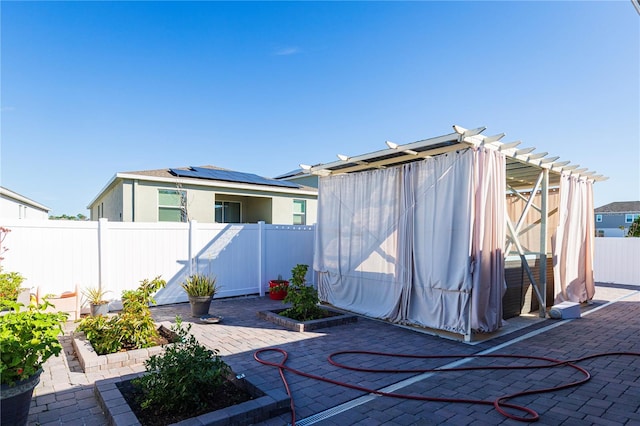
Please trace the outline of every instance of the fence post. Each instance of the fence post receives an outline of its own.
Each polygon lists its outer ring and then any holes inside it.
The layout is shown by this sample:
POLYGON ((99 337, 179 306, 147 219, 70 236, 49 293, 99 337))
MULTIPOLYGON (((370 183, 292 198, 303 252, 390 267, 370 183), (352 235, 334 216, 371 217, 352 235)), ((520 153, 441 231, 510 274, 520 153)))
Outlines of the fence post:
MULTIPOLYGON (((193 219, 189 221, 188 240, 188 258, 189 266, 188 268, 189 272, 189 276, 193 276, 193 269, 194 263, 197 259, 194 259, 194 252, 193 248, 194 248, 195 233, 197 226, 197 221, 193 219)), ((196 270, 197 272, 197 267, 196 270)))
POLYGON ((107 275, 108 266, 107 255, 108 239, 107 235, 108 229, 108 218, 100 218, 98 222, 98 287, 101 291, 107 282, 108 274, 107 275))
POLYGON ((263 283, 264 282, 265 270, 266 265, 265 262, 265 221, 258 221, 258 286, 258 292, 261 297, 265 295, 263 283))

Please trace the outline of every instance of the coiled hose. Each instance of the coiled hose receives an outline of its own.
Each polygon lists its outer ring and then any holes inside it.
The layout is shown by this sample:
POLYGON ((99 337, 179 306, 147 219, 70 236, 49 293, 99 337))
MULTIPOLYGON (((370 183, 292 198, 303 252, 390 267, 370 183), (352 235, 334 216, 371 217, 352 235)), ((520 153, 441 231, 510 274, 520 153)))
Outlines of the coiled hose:
POLYGON ((512 399, 522 396, 550 392, 580 385, 586 382, 591 378, 591 374, 584 368, 575 364, 579 362, 595 358, 609 356, 640 356, 640 353, 630 352, 612 352, 600 353, 569 360, 561 360, 545 357, 522 355, 502 355, 498 354, 482 355, 422 355, 404 354, 370 351, 351 350, 334 352, 328 356, 328 362, 337 367, 349 370, 363 372, 392 373, 419 373, 480 370, 512 370, 550 368, 565 366, 575 369, 583 375, 582 379, 551 387, 522 391, 501 396, 492 401, 475 399, 439 397, 412 395, 385 392, 327 378, 298 370, 285 365, 289 355, 285 350, 278 348, 265 348, 254 352, 254 359, 262 364, 278 368, 280 376, 290 398, 292 425, 295 426, 295 408, 294 399, 283 371, 285 371, 305 377, 360 391, 377 395, 403 399, 437 402, 459 403, 492 405, 496 411, 507 418, 523 422, 535 422, 540 418, 539 414, 531 408, 507 402, 512 399), (386 369, 368 368, 346 365, 333 359, 343 354, 351 354, 401 358, 426 359, 500 358, 538 360, 546 363, 522 366, 475 366, 427 369, 418 368, 406 369, 386 369), (282 355, 280 362, 273 362, 262 359, 260 355, 267 352, 276 352, 282 355), (522 412, 522 416, 507 412, 506 409, 522 412))

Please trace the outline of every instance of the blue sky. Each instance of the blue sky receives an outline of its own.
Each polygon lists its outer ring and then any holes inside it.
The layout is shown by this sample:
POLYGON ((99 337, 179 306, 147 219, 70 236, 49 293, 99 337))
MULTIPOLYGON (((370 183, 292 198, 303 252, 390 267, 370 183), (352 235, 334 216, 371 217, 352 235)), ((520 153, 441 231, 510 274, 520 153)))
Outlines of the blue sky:
POLYGON ((487 126, 486 134, 507 133, 506 142, 516 140, 611 177, 595 185, 595 207, 614 201, 640 200, 640 18, 630 1, 586 2, 139 2, 1 2, 1 119, 0 184, 52 208, 52 214, 87 214, 86 206, 116 172, 208 164, 272 177, 304 165, 334 161, 337 154, 355 155, 385 148, 384 140, 406 143, 451 132, 453 123, 469 128, 487 126))

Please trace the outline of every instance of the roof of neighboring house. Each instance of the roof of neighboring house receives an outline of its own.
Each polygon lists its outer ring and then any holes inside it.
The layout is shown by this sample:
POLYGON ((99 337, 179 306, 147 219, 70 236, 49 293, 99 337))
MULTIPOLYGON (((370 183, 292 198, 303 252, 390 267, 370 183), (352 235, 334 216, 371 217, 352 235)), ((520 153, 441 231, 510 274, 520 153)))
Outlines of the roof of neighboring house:
POLYGON ((640 201, 626 201, 622 202, 613 202, 597 208, 594 211, 597 213, 636 213, 640 212, 640 201))
POLYGON ((176 183, 197 185, 245 189, 274 192, 310 195, 317 195, 317 188, 311 187, 259 176, 254 174, 234 171, 211 165, 171 168, 138 171, 120 172, 116 173, 89 204, 87 208, 91 207, 116 181, 124 179, 137 179, 149 181, 176 183))
POLYGON ((8 189, 0 186, 0 193, 3 197, 8 198, 21 203, 26 204, 30 206, 35 209, 42 210, 48 213, 51 209, 33 200, 15 192, 8 189))
MULTIPOLYGON (((190 167, 177 167, 179 168, 167 169, 159 169, 139 171, 135 171, 121 172, 124 174, 130 174, 137 175, 159 177, 174 178, 177 176, 169 171, 172 170, 190 170, 190 167)), ((204 165, 198 167, 216 170, 229 170, 211 165, 204 165)))

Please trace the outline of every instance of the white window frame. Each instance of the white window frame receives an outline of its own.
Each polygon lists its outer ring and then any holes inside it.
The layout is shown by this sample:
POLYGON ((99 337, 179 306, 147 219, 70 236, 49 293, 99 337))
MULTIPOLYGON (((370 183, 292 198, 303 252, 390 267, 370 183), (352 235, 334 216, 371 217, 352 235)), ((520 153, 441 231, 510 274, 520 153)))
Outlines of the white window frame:
POLYGON ((637 217, 640 217, 640 214, 625 214, 625 223, 630 224, 634 222, 637 217))
POLYGON ((242 207, 242 202, 236 201, 221 200, 217 200, 215 201, 214 202, 214 222, 217 223, 242 223, 242 212, 243 214, 242 207), (227 218, 224 217, 224 209, 222 211, 223 219, 222 217, 223 222, 218 222, 216 219, 216 207, 217 209, 219 203, 224 207, 224 204, 237 204, 238 206, 239 215, 238 222, 226 222, 227 218))
POLYGON ((603 218, 603 215, 601 214, 596 214, 595 221, 599 223, 602 222, 603 218))
POLYGON ((306 220, 307 200, 301 199, 294 199, 293 202, 293 224, 296 225, 306 225, 306 220), (296 211, 295 207, 296 203, 301 203, 302 207, 302 212, 296 212, 296 211), (295 219, 296 217, 300 217, 301 219, 300 223, 296 223, 295 219))
MULTIPOLYGON (((180 222, 184 223, 188 221, 186 210, 187 191, 185 190, 173 188, 159 188, 157 193, 158 199, 158 222, 161 222, 160 217, 160 209, 164 209, 179 210, 181 213, 181 218, 180 222), (160 195, 162 191, 172 192, 180 194, 181 202, 179 206, 171 205, 164 205, 160 203, 160 195)), ((173 221, 161 221, 164 222, 175 222, 173 221)))

